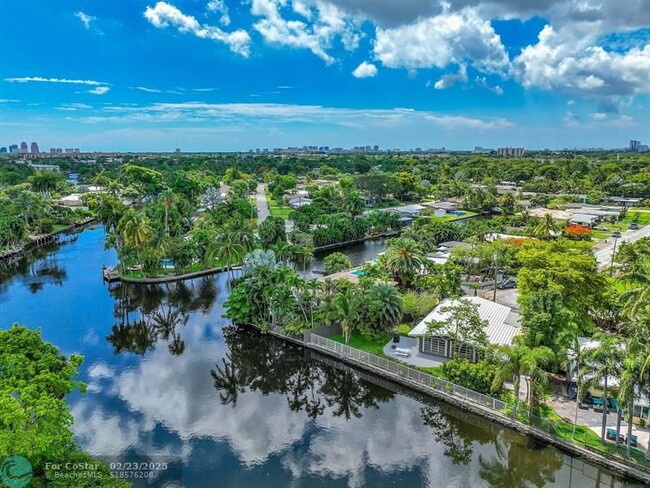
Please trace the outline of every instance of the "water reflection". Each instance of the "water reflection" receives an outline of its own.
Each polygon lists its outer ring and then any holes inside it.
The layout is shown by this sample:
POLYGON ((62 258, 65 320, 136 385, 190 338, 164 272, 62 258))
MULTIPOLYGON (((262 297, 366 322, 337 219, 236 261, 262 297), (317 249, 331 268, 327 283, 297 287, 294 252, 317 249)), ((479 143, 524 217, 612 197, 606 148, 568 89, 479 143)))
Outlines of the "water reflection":
POLYGON ((17 260, 12 266, 4 268, 0 267, 0 293, 9 286, 9 279, 14 278, 33 294, 35 294, 42 290, 47 285, 62 286, 68 277, 65 268, 61 267, 56 256, 51 249, 43 248, 37 251, 40 259, 35 260, 24 258, 17 260))
POLYGON ((206 277, 199 280, 154 285, 139 286, 121 283, 111 287, 110 292, 115 301, 114 308, 114 317, 119 321, 112 326, 112 333, 106 337, 116 354, 126 351, 140 355, 152 350, 159 340, 167 341, 170 354, 178 356, 185 351, 186 345, 181 335, 181 330, 187 325, 190 313, 199 310, 206 314, 210 312, 216 300, 218 293, 215 280, 206 277))
POLYGON ((230 351, 211 372, 221 403, 236 406, 239 396, 247 391, 259 391, 266 395, 272 393, 279 393, 285 396, 290 410, 295 412, 304 411, 309 417, 314 419, 323 414, 326 408, 331 409, 331 414, 349 420, 354 417, 361 418, 363 409, 377 409, 381 403, 389 401, 395 394, 360 379, 352 370, 326 367, 306 357, 301 349, 271 338, 265 338, 255 331, 230 326, 223 329, 224 337, 230 351))

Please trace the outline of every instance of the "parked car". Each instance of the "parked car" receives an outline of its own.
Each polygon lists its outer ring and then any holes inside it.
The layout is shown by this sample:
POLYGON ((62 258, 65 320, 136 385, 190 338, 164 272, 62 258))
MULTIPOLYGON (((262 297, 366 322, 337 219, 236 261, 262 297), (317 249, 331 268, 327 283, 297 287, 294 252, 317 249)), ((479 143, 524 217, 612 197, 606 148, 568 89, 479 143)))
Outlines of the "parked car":
POLYGON ((512 279, 503 279, 497 283, 497 288, 502 290, 507 289, 512 289, 516 288, 516 282, 512 279))
POLYGON ((606 231, 610 230, 605 226, 596 226, 595 225, 594 230, 606 231))
POLYGON ((629 225, 629 229, 632 230, 636 230, 640 227, 638 227, 638 223, 634 222, 633 222, 629 225))

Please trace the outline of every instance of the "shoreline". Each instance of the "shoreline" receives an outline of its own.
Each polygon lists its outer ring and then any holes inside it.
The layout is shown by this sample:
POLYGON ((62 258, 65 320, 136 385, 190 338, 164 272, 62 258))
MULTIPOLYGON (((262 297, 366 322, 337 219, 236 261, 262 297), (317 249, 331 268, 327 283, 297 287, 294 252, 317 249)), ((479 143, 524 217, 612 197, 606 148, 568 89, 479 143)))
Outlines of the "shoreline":
POLYGON ((622 476, 650 485, 650 470, 645 471, 643 467, 637 467, 623 463, 605 454, 599 453, 582 446, 572 443, 531 424, 527 424, 467 399, 451 394, 443 389, 434 388, 415 381, 399 374, 387 370, 353 357, 347 356, 312 342, 305 338, 311 333, 309 329, 299 336, 289 336, 281 332, 269 329, 266 333, 277 338, 329 357, 340 363, 385 379, 400 386, 423 394, 428 397, 436 399, 516 431, 523 435, 551 445, 578 458, 606 468, 622 476))
POLYGON ((19 248, 6 251, 0 253, 0 263, 4 261, 14 259, 33 249, 49 243, 53 243, 58 237, 60 235, 95 222, 98 220, 94 217, 90 217, 86 219, 68 226, 64 228, 50 233, 37 236, 20 246, 19 248))

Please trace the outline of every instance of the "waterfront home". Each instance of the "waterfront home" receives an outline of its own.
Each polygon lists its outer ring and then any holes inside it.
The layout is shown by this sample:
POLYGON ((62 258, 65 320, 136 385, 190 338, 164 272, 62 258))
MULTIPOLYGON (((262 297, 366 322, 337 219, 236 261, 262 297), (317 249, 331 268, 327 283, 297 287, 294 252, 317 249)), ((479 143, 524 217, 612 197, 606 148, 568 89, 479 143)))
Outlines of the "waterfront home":
POLYGON ((477 310, 481 319, 486 322, 485 332, 489 344, 497 346, 511 345, 515 336, 519 333, 520 329, 517 325, 518 316, 511 308, 479 297, 464 297, 460 299, 445 299, 437 306, 418 324, 408 333, 409 336, 418 338, 418 348, 420 352, 444 358, 458 357, 475 361, 479 358, 480 348, 470 342, 461 343, 459 348, 452 337, 453 331, 448 329, 448 322, 453 308, 459 304, 461 300, 466 300, 477 306, 477 310), (429 325, 436 322, 446 324, 434 332, 431 331, 429 325))
POLYGON ((295 197, 290 199, 289 199, 288 203, 291 208, 294 209, 312 204, 313 200, 308 198, 302 197, 295 197))

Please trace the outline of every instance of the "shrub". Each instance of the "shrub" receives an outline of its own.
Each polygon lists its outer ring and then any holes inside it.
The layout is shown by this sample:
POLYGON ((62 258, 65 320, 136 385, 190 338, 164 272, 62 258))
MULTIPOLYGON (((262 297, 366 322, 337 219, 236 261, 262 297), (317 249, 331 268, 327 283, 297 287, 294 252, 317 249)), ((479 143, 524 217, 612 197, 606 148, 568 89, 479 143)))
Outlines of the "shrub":
POLYGON ((462 360, 456 359, 448 362, 443 365, 442 369, 447 380, 451 382, 477 392, 488 395, 492 393, 491 387, 497 372, 496 366, 485 361, 481 361, 474 363, 467 360, 462 360))

